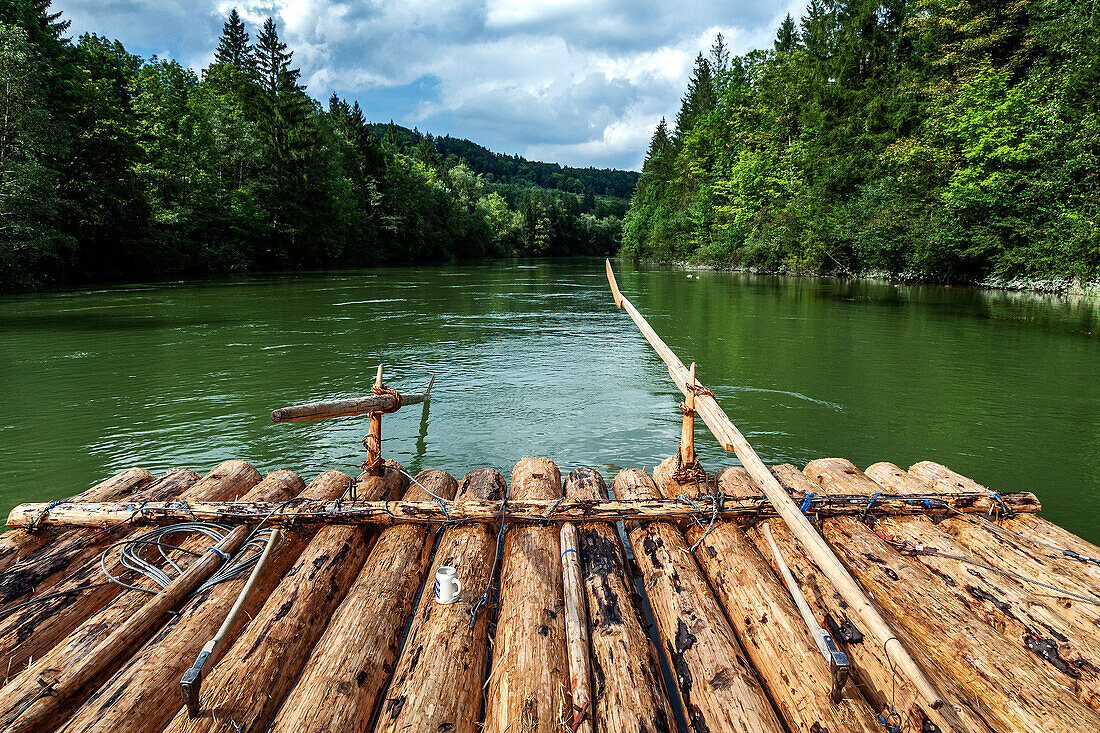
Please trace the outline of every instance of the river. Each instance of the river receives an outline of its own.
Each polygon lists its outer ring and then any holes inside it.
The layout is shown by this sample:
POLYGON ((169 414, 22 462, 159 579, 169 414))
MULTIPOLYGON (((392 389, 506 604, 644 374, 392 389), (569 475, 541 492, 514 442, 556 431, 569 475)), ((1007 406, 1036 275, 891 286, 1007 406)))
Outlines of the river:
MULTIPOLYGON (((313 399, 366 393, 379 361, 386 363, 386 384, 415 392, 435 373, 434 397, 427 411, 413 405, 383 419, 384 453, 412 469, 443 468, 457 476, 485 464, 505 472, 523 455, 549 455, 566 471, 581 464, 599 467, 609 480, 620 467, 651 467, 676 449, 679 431, 678 397, 663 365, 624 314, 613 307, 600 260, 512 262, 284 275, 258 275, 0 296, 0 512, 18 503, 68 496, 125 467, 207 469, 225 458, 245 458, 263 471, 289 467, 308 479, 325 468, 354 472, 363 458, 364 417, 273 425, 271 409, 313 399)), ((1096 542, 1100 537, 1100 303, 1094 299, 956 288, 699 272, 617 263, 621 288, 686 362, 698 361, 698 374, 766 462, 804 464, 814 457, 841 456, 862 467, 885 459, 906 467, 919 460, 937 460, 999 491, 1034 490, 1045 505, 1044 516, 1096 542)), ((697 443, 704 465, 712 471, 731 462, 699 421, 697 443)))

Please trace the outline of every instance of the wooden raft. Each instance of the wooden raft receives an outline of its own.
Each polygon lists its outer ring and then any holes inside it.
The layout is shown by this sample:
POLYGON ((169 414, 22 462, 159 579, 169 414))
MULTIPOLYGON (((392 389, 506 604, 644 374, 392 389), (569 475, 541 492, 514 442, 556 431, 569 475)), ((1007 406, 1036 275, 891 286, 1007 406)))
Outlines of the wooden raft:
MULTIPOLYGON (((159 731, 240 730, 495 731, 851 731, 1064 732, 1100 729, 1100 548, 1040 518, 1032 495, 1005 498, 937 463, 921 462, 908 470, 880 462, 863 471, 841 458, 770 468, 770 474, 809 518, 864 591, 871 593, 894 635, 885 645, 872 639, 784 523, 766 511, 747 516, 737 508, 765 496, 753 477, 739 465, 686 478, 677 468, 692 455, 679 453, 650 474, 631 468, 613 477, 613 499, 596 469, 578 467, 564 480, 552 460, 528 457, 515 465, 509 485, 495 469, 478 469, 457 481, 441 470, 422 471, 411 484, 395 463, 356 485, 358 504, 387 499, 410 506, 468 506, 442 525, 391 518, 375 529, 369 521, 281 521, 284 539, 267 561, 219 655, 206 670, 194 718, 183 705, 179 682, 244 586, 245 577, 191 592, 219 563, 206 537, 180 537, 175 560, 184 573, 163 590, 131 590, 104 580, 98 555, 112 543, 150 530, 135 520, 106 532, 56 523, 62 511, 0 536, 0 665, 9 672, 0 693, 0 731, 159 731), (851 677, 834 698, 835 671, 823 657, 780 574, 770 535, 817 622, 851 661, 851 677), (935 707, 896 667, 893 646, 905 647, 946 703, 935 707), (436 570, 454 566, 463 586, 456 603, 440 605, 432 592, 436 570), (815 515, 831 495, 857 499, 864 509, 815 515), (544 517, 509 517, 505 497, 544 517), (912 496, 944 496, 943 504, 914 508, 912 496), (581 581, 563 590, 563 567, 581 581), (588 633, 567 635, 566 616, 588 633)), ((335 471, 322 474, 308 485, 288 470, 261 475, 242 461, 228 461, 204 476, 178 470, 158 479, 133 468, 92 487, 70 506, 183 498, 196 505, 238 500, 237 508, 318 505, 345 497, 352 479, 335 471)), ((219 546, 230 552, 257 523, 249 516, 219 546)), ((34 517, 26 507, 12 517, 34 517)))

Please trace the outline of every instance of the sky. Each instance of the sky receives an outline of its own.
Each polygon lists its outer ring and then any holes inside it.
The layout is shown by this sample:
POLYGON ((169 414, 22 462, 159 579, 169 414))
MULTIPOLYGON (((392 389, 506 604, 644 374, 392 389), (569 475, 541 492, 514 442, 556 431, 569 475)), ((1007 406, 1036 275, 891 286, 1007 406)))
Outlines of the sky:
POLYGON ((466 138, 500 152, 569 165, 639 169, 652 133, 662 115, 673 121, 698 52, 708 50, 716 33, 721 32, 734 54, 770 46, 779 23, 788 12, 799 19, 806 4, 800 0, 740 0, 736 2, 680 0, 364 0, 349 3, 337 0, 54 0, 54 7, 72 22, 71 33, 93 32, 120 40, 132 53, 174 59, 199 71, 209 64, 226 15, 236 6, 254 40, 265 17, 273 16, 311 95, 323 101, 333 92, 349 100, 358 100, 371 122, 394 122, 435 134, 466 138))

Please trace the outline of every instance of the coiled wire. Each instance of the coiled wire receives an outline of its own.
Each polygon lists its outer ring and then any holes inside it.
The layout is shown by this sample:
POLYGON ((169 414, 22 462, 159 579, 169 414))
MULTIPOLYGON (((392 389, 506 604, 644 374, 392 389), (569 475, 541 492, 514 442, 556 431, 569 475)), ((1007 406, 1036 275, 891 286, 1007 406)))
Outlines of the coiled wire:
MULTIPOLYGON (((128 589, 154 594, 168 585, 183 573, 183 569, 168 553, 176 551, 195 556, 201 555, 166 541, 169 536, 196 534, 210 538, 212 547, 224 539, 233 528, 223 525, 204 522, 187 522, 154 529, 138 537, 113 544, 106 548, 100 557, 101 570, 109 581, 128 589), (111 573, 108 567, 108 558, 114 548, 119 548, 119 564, 126 570, 147 578, 159 588, 155 589, 136 586, 111 573), (142 551, 155 547, 156 553, 151 560, 142 556, 142 551)), ((273 527, 262 531, 258 529, 250 534, 232 558, 211 575, 209 579, 193 592, 198 593, 217 584, 239 577, 256 563, 271 533, 278 530, 273 527)))

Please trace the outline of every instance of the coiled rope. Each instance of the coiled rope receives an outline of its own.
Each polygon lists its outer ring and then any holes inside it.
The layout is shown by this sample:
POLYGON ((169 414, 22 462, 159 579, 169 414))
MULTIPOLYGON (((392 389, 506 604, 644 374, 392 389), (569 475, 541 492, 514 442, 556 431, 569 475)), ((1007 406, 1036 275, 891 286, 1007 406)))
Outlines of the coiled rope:
POLYGON ((256 563, 271 533, 278 530, 273 528, 261 531, 258 526, 231 558, 214 547, 232 531, 228 526, 202 522, 186 522, 153 530, 135 538, 115 543, 107 547, 100 556, 100 567, 107 580, 125 588, 151 594, 155 594, 181 575, 184 570, 170 555, 174 551, 197 557, 203 553, 187 550, 165 540, 172 535, 200 535, 211 539, 211 546, 207 551, 215 551, 223 560, 223 565, 193 592, 197 593, 223 582, 239 577, 256 563), (124 574, 114 575, 108 568, 108 559, 115 548, 119 548, 118 564, 126 571, 149 579, 157 588, 142 587, 123 580, 124 574), (155 547, 156 553, 151 560, 143 557, 142 551, 155 547))

